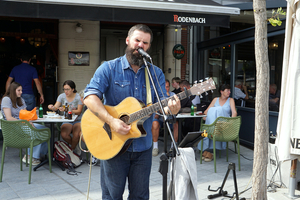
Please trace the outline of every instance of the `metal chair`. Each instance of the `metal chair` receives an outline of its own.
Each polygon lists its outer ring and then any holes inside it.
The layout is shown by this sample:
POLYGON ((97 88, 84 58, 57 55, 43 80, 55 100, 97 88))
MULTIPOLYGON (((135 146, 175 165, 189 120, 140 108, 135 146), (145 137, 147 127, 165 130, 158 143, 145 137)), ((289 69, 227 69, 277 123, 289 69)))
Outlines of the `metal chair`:
POLYGON ((31 182, 32 162, 33 147, 42 143, 46 141, 48 144, 48 148, 49 170, 52 174, 50 148, 50 141, 51 133, 49 128, 37 129, 32 126, 29 122, 25 120, 9 121, 1 119, 1 125, 3 136, 3 147, 1 164, 0 181, 1 183, 2 181, 3 169, 4 165, 5 151, 7 146, 8 147, 16 148, 20 149, 20 169, 22 172, 22 148, 26 148, 26 166, 28 166, 27 155, 27 148, 30 148, 29 175, 28 184, 32 183, 31 182))
MULTIPOLYGON (((214 168, 216 174, 216 155, 215 142, 218 141, 222 142, 226 142, 226 160, 228 163, 228 142, 232 141, 237 143, 238 162, 239 170, 240 172, 240 150, 239 137, 239 133, 241 122, 241 116, 236 116, 238 117, 219 117, 211 124, 204 124, 202 119, 201 122, 201 126, 200 131, 206 130, 208 134, 208 138, 212 140, 213 140, 213 144, 214 164, 214 168)), ((203 141, 202 139, 201 144, 200 156, 202 156, 203 148, 203 141)), ((202 164, 202 160, 200 157, 200 164, 202 164)))

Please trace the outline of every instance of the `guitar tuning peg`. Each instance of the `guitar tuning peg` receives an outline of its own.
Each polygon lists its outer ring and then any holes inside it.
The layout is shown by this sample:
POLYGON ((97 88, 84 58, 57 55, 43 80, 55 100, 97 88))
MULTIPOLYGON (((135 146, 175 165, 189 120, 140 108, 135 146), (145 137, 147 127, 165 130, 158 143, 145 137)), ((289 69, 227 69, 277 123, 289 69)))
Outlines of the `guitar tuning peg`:
POLYGON ((202 94, 201 96, 200 94, 200 98, 203 98, 202 94))
POLYGON ((210 78, 206 77, 205 80, 208 80, 210 78))
POLYGON ((197 81, 194 81, 194 84, 197 84, 197 81))
POLYGON ((209 93, 205 92, 206 95, 209 95, 207 94, 209 93))
POLYGON ((213 90, 211 90, 211 93, 213 93, 213 90))
POLYGON ((199 80, 200 83, 204 82, 203 81, 203 79, 199 80))

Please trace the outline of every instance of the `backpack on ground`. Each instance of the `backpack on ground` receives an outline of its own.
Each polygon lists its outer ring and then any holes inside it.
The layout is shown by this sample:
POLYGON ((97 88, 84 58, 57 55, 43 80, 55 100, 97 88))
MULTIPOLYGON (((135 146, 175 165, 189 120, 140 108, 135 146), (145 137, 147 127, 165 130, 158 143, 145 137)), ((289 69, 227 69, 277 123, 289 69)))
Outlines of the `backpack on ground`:
POLYGON ((70 174, 70 172, 74 172, 76 174, 78 173, 73 169, 81 165, 81 161, 79 156, 72 151, 72 150, 66 142, 62 141, 56 141, 54 144, 54 158, 58 161, 62 162, 63 166, 68 169, 67 173, 70 174))

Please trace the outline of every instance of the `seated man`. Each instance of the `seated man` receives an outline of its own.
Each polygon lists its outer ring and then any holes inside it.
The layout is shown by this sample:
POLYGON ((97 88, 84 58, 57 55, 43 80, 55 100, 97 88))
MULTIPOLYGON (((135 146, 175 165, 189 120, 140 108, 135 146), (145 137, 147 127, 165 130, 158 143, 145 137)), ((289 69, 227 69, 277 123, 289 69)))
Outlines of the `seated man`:
POLYGON ((278 113, 279 109, 280 96, 280 92, 281 91, 277 90, 277 85, 275 84, 270 84, 269 91, 269 110, 272 111, 277 111, 278 113))
MULTIPOLYGON (((194 119, 190 118, 191 119, 185 119, 184 122, 182 129, 182 135, 185 136, 188 132, 199 131, 199 127, 194 127, 195 124, 200 124, 200 120, 202 119, 198 118, 194 119)), ((182 112, 185 112, 187 111, 190 112, 191 105, 200 105, 200 97, 197 95, 193 95, 188 98, 182 99, 181 102, 181 108, 180 113, 183 110, 187 110, 182 112)), ((182 80, 180 84, 181 91, 189 90, 191 88, 189 82, 185 80, 182 80)), ((198 111, 198 106, 197 109, 198 111)))
MULTIPOLYGON (((153 142, 153 147, 152 156, 157 156, 159 152, 158 145, 158 140, 160 127, 162 127, 164 122, 163 117, 158 115, 159 114, 153 114, 152 132, 153 142)), ((174 139, 176 143, 178 139, 178 122, 175 123, 175 124, 170 124, 170 128, 172 128, 172 125, 173 125, 173 129, 174 139)), ((168 97, 175 95, 173 92, 170 92, 170 83, 168 79, 166 79, 165 82, 165 86, 167 93, 168 97)))
POLYGON ((249 99, 248 93, 247 90, 247 86, 244 86, 242 82, 242 80, 237 79, 235 82, 234 94, 234 98, 237 106, 245 107, 245 100, 249 99))
POLYGON ((179 84, 180 84, 181 80, 179 77, 174 77, 172 80, 172 86, 174 89, 172 92, 176 94, 180 93, 181 91, 179 84))

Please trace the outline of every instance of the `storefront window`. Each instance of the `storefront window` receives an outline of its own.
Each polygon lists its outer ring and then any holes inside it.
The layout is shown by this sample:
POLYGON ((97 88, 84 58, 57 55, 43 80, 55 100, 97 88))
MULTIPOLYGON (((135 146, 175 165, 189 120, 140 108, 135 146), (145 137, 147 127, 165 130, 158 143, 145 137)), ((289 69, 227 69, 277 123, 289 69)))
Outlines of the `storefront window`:
MULTIPOLYGON (((219 90, 220 85, 225 84, 230 84, 230 80, 231 70, 230 65, 231 67, 231 50, 230 45, 228 46, 221 47, 210 49, 205 51, 205 58, 206 56, 205 63, 205 76, 208 77, 212 77, 216 85, 216 91, 220 91, 219 90)), ((220 96, 218 92, 213 92, 211 95, 211 99, 215 97, 220 96)))
MULTIPOLYGON (((236 72, 235 76, 235 80, 241 80, 243 84, 247 86, 247 90, 249 97, 242 106, 254 108, 255 106, 256 84, 256 73, 255 56, 254 41, 243 43, 236 45, 237 59, 236 72)), ((270 78, 270 98, 279 98, 278 104, 270 101, 269 106, 269 110, 272 111, 278 112, 279 108, 280 100, 280 91, 282 71, 283 51, 283 47, 284 35, 280 35, 268 38, 269 50, 269 56, 270 78)))
MULTIPOLYGON (((255 108, 256 88, 256 73, 255 52, 254 41, 247 42, 241 43, 235 45, 236 58, 234 63, 231 62, 231 45, 209 49, 204 51, 204 73, 206 77, 212 77, 216 85, 216 91, 208 96, 206 100, 211 101, 215 97, 219 97, 219 87, 223 84, 229 84, 234 87, 236 81, 238 80, 247 87, 248 98, 240 101, 236 101, 237 106, 255 108), (231 67, 235 67, 234 74, 232 72, 231 67), (234 82, 231 82, 231 76, 234 76, 234 82)), ((270 97, 278 97, 280 93, 282 72, 283 52, 284 35, 279 35, 268 38, 269 50, 270 84, 270 97)), ((280 101, 280 99, 278 104, 269 106, 269 110, 272 111, 278 112, 280 101)), ((232 91, 232 97, 234 97, 234 91, 232 91)))

